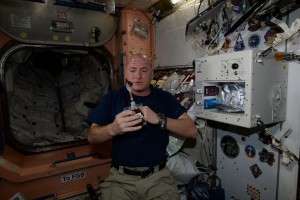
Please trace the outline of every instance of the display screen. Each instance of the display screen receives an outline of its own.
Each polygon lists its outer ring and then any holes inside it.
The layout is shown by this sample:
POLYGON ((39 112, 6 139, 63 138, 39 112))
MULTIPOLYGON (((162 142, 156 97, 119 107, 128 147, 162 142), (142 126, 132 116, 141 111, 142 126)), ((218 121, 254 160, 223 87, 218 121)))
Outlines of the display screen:
POLYGON ((73 24, 72 22, 64 21, 52 21, 50 29, 54 31, 63 32, 73 32, 74 30, 73 24))

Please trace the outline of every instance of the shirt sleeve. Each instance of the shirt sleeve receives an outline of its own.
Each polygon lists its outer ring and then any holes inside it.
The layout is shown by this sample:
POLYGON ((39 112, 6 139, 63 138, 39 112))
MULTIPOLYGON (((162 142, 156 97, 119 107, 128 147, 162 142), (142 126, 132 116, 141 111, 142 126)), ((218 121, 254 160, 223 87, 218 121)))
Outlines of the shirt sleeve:
POLYGON ((183 113, 187 112, 186 108, 181 105, 174 96, 170 93, 165 91, 165 98, 168 99, 166 103, 167 103, 166 107, 165 108, 167 109, 165 115, 166 113, 166 116, 171 118, 178 119, 183 113))

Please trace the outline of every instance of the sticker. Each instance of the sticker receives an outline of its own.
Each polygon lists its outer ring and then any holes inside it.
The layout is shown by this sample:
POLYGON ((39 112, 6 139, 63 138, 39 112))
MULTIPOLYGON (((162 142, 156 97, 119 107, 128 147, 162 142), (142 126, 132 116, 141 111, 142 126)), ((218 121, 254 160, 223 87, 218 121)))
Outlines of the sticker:
POLYGON ((260 36, 258 34, 254 34, 250 36, 248 40, 248 43, 249 47, 253 48, 257 48, 259 46, 260 42, 260 36))
POLYGON ((238 37, 235 44, 234 49, 234 51, 241 51, 245 49, 245 47, 244 42, 242 38, 241 33, 240 34, 239 32, 238 37))
POLYGON ((269 46, 272 45, 276 37, 276 34, 273 30, 269 29, 264 36, 265 41, 264 43, 269 46))
POLYGON ((61 182, 64 183, 62 182, 67 182, 83 178, 85 178, 86 174, 86 172, 84 171, 83 171, 76 173, 67 175, 65 176, 61 176, 61 182))
POLYGON ((255 148, 251 145, 247 145, 245 148, 245 152, 247 157, 252 158, 254 158, 256 154, 256 152, 255 148))
POLYGON ((262 26, 261 25, 261 20, 260 20, 255 17, 254 17, 250 19, 249 18, 248 25, 248 30, 252 32, 259 30, 262 26))
POLYGON ((227 52, 230 47, 231 43, 231 40, 227 37, 226 37, 223 45, 221 49, 222 51, 227 52))
POLYGON ((258 34, 254 34, 250 36, 248 40, 248 43, 249 47, 253 48, 257 48, 259 46, 260 42, 260 36, 258 34))
POLYGON ((250 169, 254 177, 257 178, 262 174, 262 172, 258 166, 259 165, 255 164, 251 166, 250 165, 250 169))
POLYGON ((269 164, 271 167, 275 161, 274 153, 270 152, 268 152, 264 147, 261 152, 260 150, 259 154, 258 152, 259 158, 259 159, 261 162, 265 162, 269 164))
POLYGON ((247 194, 251 196, 251 199, 256 200, 260 200, 260 190, 252 186, 248 185, 247 186, 247 194))

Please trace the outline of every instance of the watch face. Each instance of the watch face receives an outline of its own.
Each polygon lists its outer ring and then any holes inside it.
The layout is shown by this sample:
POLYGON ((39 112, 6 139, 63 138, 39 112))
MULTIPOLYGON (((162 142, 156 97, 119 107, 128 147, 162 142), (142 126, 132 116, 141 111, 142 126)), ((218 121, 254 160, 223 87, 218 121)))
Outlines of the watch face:
POLYGON ((163 128, 161 129, 165 128, 165 120, 162 118, 160 121, 160 128, 163 128))
POLYGON ((159 119, 159 123, 158 124, 160 129, 162 130, 166 129, 166 125, 167 121, 165 120, 167 120, 164 114, 159 113, 158 115, 159 119))

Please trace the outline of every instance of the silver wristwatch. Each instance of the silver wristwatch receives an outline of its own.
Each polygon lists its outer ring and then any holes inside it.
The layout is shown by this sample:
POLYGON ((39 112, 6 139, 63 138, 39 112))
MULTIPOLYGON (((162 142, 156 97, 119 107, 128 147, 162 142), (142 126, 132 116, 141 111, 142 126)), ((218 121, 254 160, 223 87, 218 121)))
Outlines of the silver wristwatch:
POLYGON ((165 130, 166 128, 167 122, 167 118, 164 114, 160 113, 157 114, 157 115, 159 119, 158 125, 160 130, 165 130))

